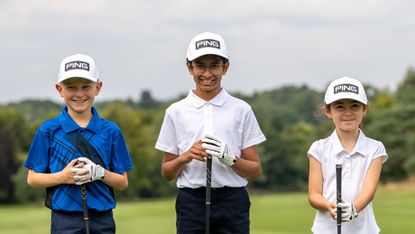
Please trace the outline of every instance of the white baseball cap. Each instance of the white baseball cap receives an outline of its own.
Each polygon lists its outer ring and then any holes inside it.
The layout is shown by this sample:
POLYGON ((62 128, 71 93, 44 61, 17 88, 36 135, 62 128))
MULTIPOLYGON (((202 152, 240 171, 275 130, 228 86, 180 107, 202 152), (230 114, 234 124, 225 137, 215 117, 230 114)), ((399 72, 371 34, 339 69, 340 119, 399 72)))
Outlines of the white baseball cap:
POLYGON ((59 71, 58 78, 58 83, 70 78, 78 77, 87 79, 96 82, 99 80, 98 73, 94 60, 90 56, 82 54, 74 54, 62 60, 59 71))
POLYGON ((330 104, 338 100, 343 99, 352 99, 360 102, 367 105, 367 97, 363 86, 360 81, 349 77, 342 77, 331 82, 326 91, 324 100, 325 104, 330 104))
POLYGON ((199 34, 192 39, 189 45, 186 58, 190 61, 192 61, 197 58, 206 55, 211 54, 220 56, 224 58, 229 59, 229 54, 225 43, 223 38, 219 35, 214 33, 208 32, 203 33, 199 34))

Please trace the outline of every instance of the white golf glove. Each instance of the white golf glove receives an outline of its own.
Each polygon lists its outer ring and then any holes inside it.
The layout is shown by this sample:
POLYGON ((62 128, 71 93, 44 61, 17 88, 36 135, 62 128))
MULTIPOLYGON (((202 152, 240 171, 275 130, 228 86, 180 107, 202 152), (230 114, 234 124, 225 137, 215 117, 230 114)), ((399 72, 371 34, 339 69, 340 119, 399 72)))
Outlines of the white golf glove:
POLYGON ((229 167, 233 166, 235 164, 236 160, 236 156, 230 153, 231 151, 230 147, 225 143, 221 140, 215 137, 210 135, 207 135, 201 139, 202 143, 203 141, 202 148, 205 149, 206 153, 210 155, 218 158, 220 162, 229 167))
POLYGON ((86 175, 78 176, 73 177, 77 180, 76 185, 82 185, 82 184, 98 180, 103 180, 105 176, 105 169, 99 165, 94 163, 89 159, 85 157, 81 157, 77 159, 79 162, 84 164, 83 167, 77 168, 73 167, 71 170, 75 172, 83 170, 87 170, 88 172, 86 175))
POLYGON ((352 203, 345 201, 341 201, 343 202, 337 203, 337 207, 335 210, 337 211, 337 208, 342 208, 341 209, 341 214, 342 212, 341 218, 342 222, 347 222, 352 220, 358 217, 358 214, 355 207, 352 203))

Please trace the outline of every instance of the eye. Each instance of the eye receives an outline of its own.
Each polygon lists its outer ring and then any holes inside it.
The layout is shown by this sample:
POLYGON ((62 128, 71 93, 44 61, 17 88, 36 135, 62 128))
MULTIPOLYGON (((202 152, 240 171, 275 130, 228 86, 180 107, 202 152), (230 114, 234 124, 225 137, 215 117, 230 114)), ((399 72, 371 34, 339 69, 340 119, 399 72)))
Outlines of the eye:
POLYGON ((197 64, 199 63, 193 65, 193 67, 197 69, 203 69, 205 66, 202 64, 197 64))
POLYGON ((340 110, 345 108, 346 107, 342 104, 337 104, 333 107, 336 109, 340 110))
POLYGON ((352 104, 351 108, 354 109, 359 109, 361 105, 362 104, 357 103, 353 103, 355 104, 352 104))

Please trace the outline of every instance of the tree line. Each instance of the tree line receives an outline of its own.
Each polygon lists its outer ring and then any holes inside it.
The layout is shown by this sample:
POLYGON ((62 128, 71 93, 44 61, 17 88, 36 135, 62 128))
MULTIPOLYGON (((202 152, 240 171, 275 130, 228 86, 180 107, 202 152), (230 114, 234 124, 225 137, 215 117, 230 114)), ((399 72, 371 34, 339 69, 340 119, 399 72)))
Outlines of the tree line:
MULTIPOLYGON (((334 130, 331 122, 319 113, 324 93, 305 86, 285 86, 280 88, 247 95, 236 93, 232 94, 250 103, 263 131, 268 140, 259 146, 263 172, 259 179, 250 183, 250 188, 267 191, 303 191, 307 189, 308 165, 307 151, 313 141, 326 137, 334 130)), ((175 181, 168 182, 161 177, 160 172, 162 153, 153 148, 163 119, 165 109, 173 102, 181 99, 184 95, 168 101, 156 101, 149 91, 143 91, 139 100, 115 100, 95 103, 101 116, 114 122, 121 128, 134 164, 134 169, 129 172, 129 186, 127 190, 116 194, 119 199, 129 199, 170 196, 175 193, 175 181)), ((381 178, 382 183, 403 180, 415 173, 415 69, 409 68, 395 91, 378 89, 368 84, 365 85, 369 101, 369 111, 363 122, 363 129, 366 135, 379 140, 384 143, 390 159, 384 165, 381 178)), ((42 122, 57 115, 64 105, 48 100, 25 100, 0 106, 0 187, 0 203, 13 203, 43 200, 44 189, 29 189, 26 183, 27 170, 23 165, 34 134, 42 122)))

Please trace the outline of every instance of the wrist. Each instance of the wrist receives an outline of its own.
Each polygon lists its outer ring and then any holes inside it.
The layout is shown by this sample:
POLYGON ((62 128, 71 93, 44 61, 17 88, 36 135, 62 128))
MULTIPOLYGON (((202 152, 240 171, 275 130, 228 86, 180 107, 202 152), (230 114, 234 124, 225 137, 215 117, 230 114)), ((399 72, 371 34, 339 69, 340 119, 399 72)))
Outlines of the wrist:
POLYGON ((58 172, 54 174, 55 176, 56 182, 58 185, 61 184, 67 184, 66 180, 64 179, 65 177, 63 171, 59 171, 61 172, 58 172))

